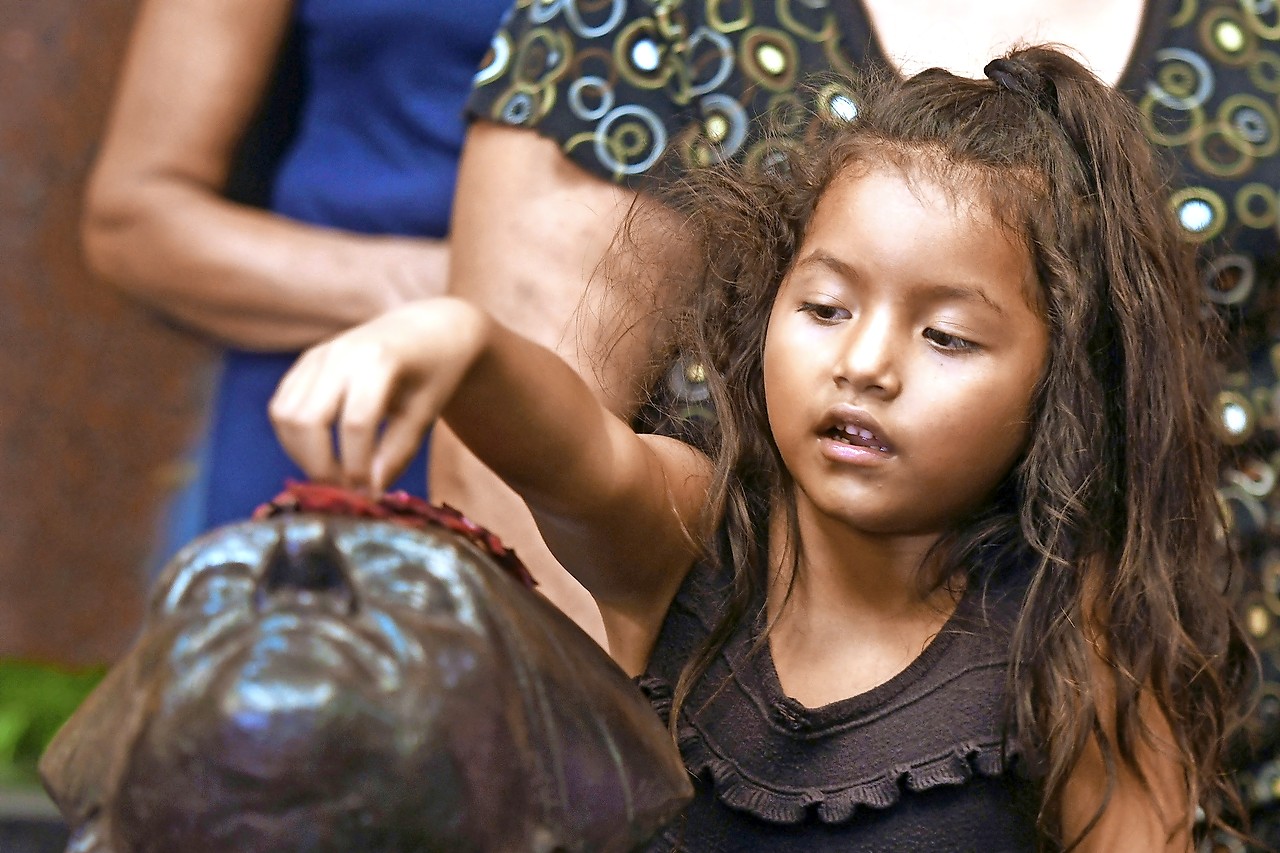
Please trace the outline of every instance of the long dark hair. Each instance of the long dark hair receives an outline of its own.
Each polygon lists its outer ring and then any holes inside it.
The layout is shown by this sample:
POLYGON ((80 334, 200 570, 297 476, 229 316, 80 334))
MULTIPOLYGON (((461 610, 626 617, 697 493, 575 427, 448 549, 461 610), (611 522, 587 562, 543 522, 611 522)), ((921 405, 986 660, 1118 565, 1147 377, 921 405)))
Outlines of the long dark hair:
MULTIPOLYGON (((814 133, 801 145, 777 145, 771 158, 692 172, 664 195, 698 254, 699 267, 671 326, 681 357, 704 366, 718 424, 702 438, 716 468, 708 509, 708 559, 735 578, 721 621, 677 683, 672 723, 715 654, 759 599, 767 568, 762 548, 772 513, 793 488, 769 430, 761 373, 765 331, 777 288, 792 263, 818 201, 830 182, 852 167, 890 163, 927 175, 981 201, 1030 251, 1041 285, 1041 306, 1051 334, 1047 366, 1035 393, 1029 446, 986 506, 941 537, 928 563, 941 569, 922 581, 936 587, 958 577, 979 586, 1001 572, 1029 573, 1028 591, 1012 641, 1010 679, 1012 729, 1032 760, 1044 796, 1039 823, 1044 837, 1069 848, 1081 840, 1061 838, 1059 804, 1068 778, 1091 740, 1099 746, 1111 781, 1122 766, 1146 784, 1137 756, 1158 741, 1142 710, 1154 706, 1167 720, 1191 801, 1204 811, 1204 827, 1217 827, 1240 803, 1224 767, 1224 749, 1250 676, 1249 655, 1224 590, 1230 560, 1221 544, 1222 520, 1214 489, 1218 465, 1208 417, 1208 332, 1189 246, 1181 240, 1166 200, 1164 172, 1144 137, 1133 105, 1076 62, 1049 47, 1021 49, 988 65, 989 80, 968 80, 934 68, 904 80, 886 72, 820 87, 814 133), (1098 656, 1111 683, 1099 684, 1098 656)), ((791 540, 795 541, 794 501, 789 500, 791 540)))

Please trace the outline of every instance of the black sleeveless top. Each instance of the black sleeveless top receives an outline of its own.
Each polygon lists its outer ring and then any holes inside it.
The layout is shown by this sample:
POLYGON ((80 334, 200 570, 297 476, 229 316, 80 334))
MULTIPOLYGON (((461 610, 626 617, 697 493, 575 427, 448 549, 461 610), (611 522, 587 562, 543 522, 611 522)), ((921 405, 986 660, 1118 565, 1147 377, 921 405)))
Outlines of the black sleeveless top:
MULTIPOLYGON (((967 593, 931 644, 901 673, 865 693, 817 708, 806 708, 784 694, 766 643, 758 643, 760 620, 738 629, 682 708, 677 731, 681 751, 695 784, 695 800, 651 847, 650 851, 843 851, 1017 851, 1034 849, 1035 792, 1015 748, 1005 744, 1005 684, 1011 627, 1018 613, 1021 591, 1007 588, 967 593)), ((648 669, 638 682, 664 720, 670 716, 672 690, 683 666, 710 633, 728 586, 704 567, 694 567, 666 616, 648 669)))

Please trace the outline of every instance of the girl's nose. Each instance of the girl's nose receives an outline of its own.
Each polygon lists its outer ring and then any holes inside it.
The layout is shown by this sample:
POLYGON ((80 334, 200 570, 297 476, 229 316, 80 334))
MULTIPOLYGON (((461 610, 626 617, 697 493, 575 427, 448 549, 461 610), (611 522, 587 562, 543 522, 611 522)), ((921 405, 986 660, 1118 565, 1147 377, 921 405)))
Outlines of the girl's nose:
POLYGON ((893 320, 886 312, 867 312, 849 324, 835 367, 835 378, 838 384, 846 384, 856 391, 891 397, 901 390, 898 345, 894 335, 893 320))

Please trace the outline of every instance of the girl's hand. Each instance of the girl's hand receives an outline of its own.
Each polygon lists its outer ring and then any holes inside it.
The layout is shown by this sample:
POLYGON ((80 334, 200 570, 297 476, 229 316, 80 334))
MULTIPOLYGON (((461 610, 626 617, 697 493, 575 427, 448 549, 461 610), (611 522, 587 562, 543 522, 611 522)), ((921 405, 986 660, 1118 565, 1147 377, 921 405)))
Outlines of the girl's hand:
POLYGON ((381 491, 408 463, 428 428, 441 412, 483 349, 490 329, 488 315, 470 303, 452 297, 413 302, 341 334, 305 352, 281 382, 268 409, 283 448, 313 480, 381 491))

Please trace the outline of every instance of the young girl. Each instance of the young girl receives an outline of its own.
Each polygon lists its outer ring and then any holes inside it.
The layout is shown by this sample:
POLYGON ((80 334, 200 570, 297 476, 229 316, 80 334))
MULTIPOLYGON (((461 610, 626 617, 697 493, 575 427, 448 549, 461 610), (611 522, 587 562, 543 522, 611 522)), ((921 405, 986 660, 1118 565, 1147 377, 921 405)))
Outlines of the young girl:
POLYGON ((826 90, 827 132, 784 162, 713 170, 682 187, 687 234, 701 274, 672 323, 685 357, 705 366, 719 420, 700 446, 634 431, 607 412, 569 366, 459 299, 426 301, 384 316, 309 352, 279 388, 271 410, 282 442, 313 478, 383 488, 438 415, 528 502, 553 553, 592 591, 606 620, 611 652, 669 719, 699 793, 659 845, 659 849, 804 851, 897 850, 1187 850, 1234 800, 1221 756, 1248 660, 1223 594, 1221 535, 1208 428, 1200 304, 1187 253, 1159 196, 1160 174, 1127 102, 1073 61, 1049 49, 1027 49, 990 63, 985 81, 936 72, 826 90))

